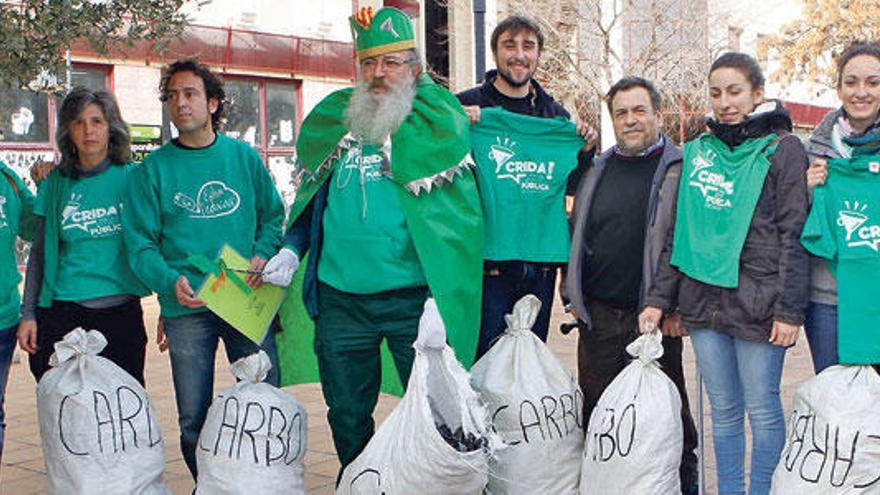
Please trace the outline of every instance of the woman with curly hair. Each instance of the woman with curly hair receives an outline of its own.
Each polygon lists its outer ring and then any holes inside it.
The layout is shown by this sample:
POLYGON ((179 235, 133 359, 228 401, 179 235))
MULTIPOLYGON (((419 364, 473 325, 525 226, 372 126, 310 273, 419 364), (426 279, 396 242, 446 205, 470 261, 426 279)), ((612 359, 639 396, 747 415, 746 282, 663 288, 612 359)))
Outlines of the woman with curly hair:
POLYGON ((22 318, 18 328, 18 341, 22 349, 31 354, 28 363, 37 382, 49 368, 49 358, 53 352, 53 344, 74 328, 97 329, 106 337, 108 344, 101 354, 114 362, 143 384, 146 338, 140 297, 149 293, 129 268, 123 247, 121 218, 124 195, 131 168, 129 132, 113 96, 107 92, 76 88, 65 97, 60 109, 56 138, 61 156, 60 163, 40 185, 35 208, 38 225, 28 264, 22 318))

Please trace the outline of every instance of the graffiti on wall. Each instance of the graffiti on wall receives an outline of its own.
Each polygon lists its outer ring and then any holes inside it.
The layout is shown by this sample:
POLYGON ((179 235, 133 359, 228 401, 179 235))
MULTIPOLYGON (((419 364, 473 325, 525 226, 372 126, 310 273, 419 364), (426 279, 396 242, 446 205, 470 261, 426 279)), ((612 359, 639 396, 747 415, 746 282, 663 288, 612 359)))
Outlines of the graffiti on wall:
POLYGON ((8 167, 17 173, 31 190, 35 192, 35 187, 30 178, 30 168, 36 163, 42 161, 50 161, 54 160, 54 152, 45 150, 22 150, 0 149, 0 161, 6 163, 8 167))

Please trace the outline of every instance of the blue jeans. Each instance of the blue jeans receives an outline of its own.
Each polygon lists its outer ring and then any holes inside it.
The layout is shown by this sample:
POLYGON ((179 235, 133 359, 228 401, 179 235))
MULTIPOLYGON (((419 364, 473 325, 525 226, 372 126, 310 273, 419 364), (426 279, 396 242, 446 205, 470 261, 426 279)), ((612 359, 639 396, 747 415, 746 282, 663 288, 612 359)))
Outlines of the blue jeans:
POLYGON ((772 474, 778 462, 785 440, 785 421, 779 388, 786 349, 766 342, 746 341, 709 328, 690 332, 700 372, 704 380, 711 407, 713 436, 716 459, 719 495, 745 494, 744 460, 745 456, 745 430, 744 413, 748 412, 753 438, 749 495, 766 495, 770 492, 772 474))
POLYGON ((16 337, 17 325, 0 330, 0 461, 2 461, 2 453, 4 444, 5 430, 6 425, 5 420, 5 390, 15 347, 17 341, 16 337))
MULTIPOLYGON (((198 479, 195 451, 200 433, 213 397, 215 357, 219 338, 223 340, 227 357, 230 363, 254 353, 261 348, 213 313, 207 311, 178 317, 164 318, 164 327, 169 347, 180 431, 180 440, 183 457, 194 479, 198 479)), ((279 382, 278 360, 275 345, 274 333, 270 330, 261 347, 269 355, 272 367, 265 381, 277 386, 279 382)))
POLYGON ((493 345, 495 340, 506 330, 505 315, 511 313, 516 302, 527 294, 534 294, 541 302, 542 306, 532 330, 541 340, 546 342, 553 302, 558 264, 552 263, 536 263, 517 261, 506 261, 502 262, 486 261, 484 266, 481 326, 476 356, 477 360, 493 345))
POLYGON ((837 306, 819 303, 810 301, 805 314, 805 332, 810 348, 815 374, 819 373, 828 367, 839 363, 838 350, 838 317, 837 306))

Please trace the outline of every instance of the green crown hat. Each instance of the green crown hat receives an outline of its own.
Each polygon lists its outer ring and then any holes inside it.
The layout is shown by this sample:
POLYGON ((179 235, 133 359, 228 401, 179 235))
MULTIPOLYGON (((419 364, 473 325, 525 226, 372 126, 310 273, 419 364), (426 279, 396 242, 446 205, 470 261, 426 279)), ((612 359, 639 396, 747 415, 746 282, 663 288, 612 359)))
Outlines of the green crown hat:
POLYGON ((384 7, 373 13, 372 7, 363 7, 357 13, 349 18, 358 58, 362 60, 387 53, 415 48, 416 44, 412 23, 409 17, 402 11, 391 7, 384 7))

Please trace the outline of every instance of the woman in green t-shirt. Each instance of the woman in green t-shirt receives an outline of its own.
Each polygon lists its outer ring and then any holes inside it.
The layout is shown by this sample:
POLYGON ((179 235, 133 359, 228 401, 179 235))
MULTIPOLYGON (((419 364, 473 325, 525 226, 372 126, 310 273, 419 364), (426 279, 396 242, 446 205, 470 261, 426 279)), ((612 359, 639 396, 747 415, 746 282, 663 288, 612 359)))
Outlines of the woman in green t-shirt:
POLYGON ((16 342, 16 330, 19 321, 20 307, 19 283, 21 279, 17 257, 16 242, 19 237, 29 241, 33 238, 34 223, 33 218, 34 197, 18 175, 0 160, 0 247, 0 302, 0 459, 2 459, 5 425, 4 396, 16 342))
POLYGON ((109 342, 101 353, 143 383, 146 337, 140 298, 149 293, 131 271, 127 263, 122 242, 121 219, 122 201, 130 168, 130 139, 127 125, 122 119, 115 99, 107 92, 76 88, 64 100, 60 108, 56 138, 61 156, 61 162, 40 185, 35 208, 38 218, 37 231, 28 264, 21 322, 18 328, 18 345, 31 354, 29 362, 32 373, 38 381, 49 368, 49 360, 55 343, 76 327, 99 330, 109 342))
MULTIPOLYGON (((810 191, 817 185, 824 184, 828 174, 827 160, 852 157, 852 142, 869 140, 880 141, 880 45, 873 43, 854 43, 845 50, 838 59, 837 93, 843 107, 827 113, 812 135, 806 148, 812 161, 807 173, 807 181, 810 191)), ((811 272, 810 299, 806 314, 805 327, 816 374, 839 362, 838 345, 838 326, 837 283, 824 259, 811 256, 811 272)))
POLYGON ((792 125, 788 112, 778 101, 764 100, 764 80, 758 63, 743 53, 725 53, 713 63, 708 77, 713 115, 707 121, 709 131, 686 144, 674 227, 640 318, 642 332, 658 328, 662 313, 677 312, 691 339, 710 401, 719 493, 746 493, 745 468, 745 416, 748 412, 753 439, 749 494, 767 494, 785 441, 785 420, 779 389, 786 348, 796 342, 807 300, 809 258, 799 240, 807 214, 806 181, 807 156, 799 139, 791 133, 792 125))

